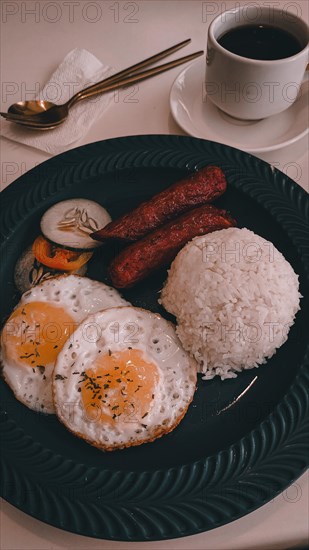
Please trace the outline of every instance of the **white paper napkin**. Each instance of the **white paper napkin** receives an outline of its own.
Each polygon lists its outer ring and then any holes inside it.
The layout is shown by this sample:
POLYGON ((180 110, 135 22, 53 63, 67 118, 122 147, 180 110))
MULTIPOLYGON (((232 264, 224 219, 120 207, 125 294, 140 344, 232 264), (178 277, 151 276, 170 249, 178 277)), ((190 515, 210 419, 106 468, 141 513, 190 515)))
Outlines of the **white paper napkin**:
MULTIPOLYGON (((68 119, 58 128, 46 131, 31 130, 8 122, 3 124, 2 135, 8 139, 28 145, 52 154, 58 154, 74 147, 77 141, 84 137, 92 125, 103 114, 113 98, 113 91, 89 99, 81 101, 71 108, 68 119)), ((115 72, 112 67, 102 64, 96 57, 86 50, 82 49, 74 49, 65 57, 39 95, 39 99, 49 100, 57 104, 65 103, 76 92, 109 76, 115 72)))

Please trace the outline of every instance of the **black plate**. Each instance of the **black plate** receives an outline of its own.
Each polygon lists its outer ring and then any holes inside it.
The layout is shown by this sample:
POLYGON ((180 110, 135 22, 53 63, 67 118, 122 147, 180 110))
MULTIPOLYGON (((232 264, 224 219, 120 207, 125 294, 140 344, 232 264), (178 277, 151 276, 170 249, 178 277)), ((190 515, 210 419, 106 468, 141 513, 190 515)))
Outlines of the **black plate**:
MULTIPOLYGON (((47 161, 24 175, 2 193, 1 260, 2 320, 8 315, 19 298, 13 285, 13 270, 17 258, 38 232, 41 214, 54 203, 72 197, 86 197, 102 203, 115 217, 187 174, 208 164, 217 164, 225 171, 229 185, 228 193, 217 203, 229 209, 241 227, 246 226, 274 243, 290 262, 300 277, 302 305, 287 341, 265 366, 241 373, 236 379, 226 380, 199 381, 194 401, 182 423, 170 434, 150 444, 111 453, 103 453, 71 435, 55 418, 34 413, 15 400, 9 388, 1 381, 1 435, 2 439, 1 488, 4 498, 22 510, 50 524, 84 535, 119 540, 144 540, 165 539, 193 534, 225 524, 244 515, 272 499, 304 471, 308 458, 308 353, 309 299, 308 276, 309 270, 308 195, 288 177, 257 158, 224 145, 192 138, 173 136, 136 136, 105 141, 81 147, 47 161)), ((165 314, 157 304, 157 294, 166 275, 164 270, 123 295, 134 304, 165 314)), ((103 260, 98 253, 89 276, 108 282, 103 260)))

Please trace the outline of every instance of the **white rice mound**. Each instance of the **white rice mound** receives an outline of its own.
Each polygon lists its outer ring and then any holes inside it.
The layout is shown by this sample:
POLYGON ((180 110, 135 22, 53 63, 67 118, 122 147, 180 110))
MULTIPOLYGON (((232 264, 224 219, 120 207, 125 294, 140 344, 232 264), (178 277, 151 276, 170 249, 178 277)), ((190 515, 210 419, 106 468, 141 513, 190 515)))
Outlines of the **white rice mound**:
POLYGON ((218 374, 222 379, 233 378, 243 369, 250 369, 266 362, 287 339, 289 330, 300 307, 300 298, 298 277, 289 263, 273 244, 248 229, 228 228, 195 238, 180 251, 171 266, 160 300, 165 309, 177 317, 177 333, 184 347, 197 361, 205 379, 211 379, 218 374))

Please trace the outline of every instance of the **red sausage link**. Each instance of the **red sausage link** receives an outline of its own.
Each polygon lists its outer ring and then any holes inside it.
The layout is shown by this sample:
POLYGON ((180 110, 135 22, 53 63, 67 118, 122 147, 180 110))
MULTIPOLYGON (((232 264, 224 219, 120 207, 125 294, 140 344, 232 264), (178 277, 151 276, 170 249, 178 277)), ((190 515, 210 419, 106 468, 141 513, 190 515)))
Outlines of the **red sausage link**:
POLYGON ((181 216, 147 235, 142 239, 128 246, 115 257, 109 267, 109 271, 113 285, 118 288, 126 288, 134 285, 146 277, 153 271, 161 267, 166 265, 173 260, 181 248, 194 237, 236 225, 236 223, 225 210, 220 210, 213 206, 207 204, 187 212, 181 216))
POLYGON ((227 185, 224 174, 220 168, 215 166, 208 166, 195 173, 187 178, 177 182, 154 196, 149 200, 142 203, 136 208, 130 212, 111 222, 103 228, 91 234, 94 239, 104 241, 108 239, 118 239, 128 242, 136 241, 178 215, 195 207, 213 201, 224 193, 227 185))

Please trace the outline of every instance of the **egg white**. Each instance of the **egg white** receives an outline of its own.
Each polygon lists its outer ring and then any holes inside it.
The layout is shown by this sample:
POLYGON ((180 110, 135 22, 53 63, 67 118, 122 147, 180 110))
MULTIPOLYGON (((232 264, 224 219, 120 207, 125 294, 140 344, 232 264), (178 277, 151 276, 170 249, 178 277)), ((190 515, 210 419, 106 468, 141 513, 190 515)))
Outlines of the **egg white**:
POLYGON ((174 326, 159 315, 136 307, 117 307, 102 311, 90 316, 82 322, 58 355, 53 375, 53 383, 54 401, 58 417, 70 431, 94 445, 105 450, 112 450, 148 442, 174 429, 183 417, 194 395, 197 375, 196 363, 182 347, 176 335, 174 326), (84 408, 81 395, 82 373, 92 368, 99 356, 110 355, 116 352, 122 352, 130 348, 141 351, 145 359, 156 366, 159 376, 153 394, 153 401, 145 419, 136 418, 132 415, 117 418, 114 423, 98 421, 89 417, 84 408))
MULTIPOLYGON (((116 290, 100 282, 75 275, 64 275, 45 281, 23 294, 16 308, 32 302, 44 302, 63 308, 70 316, 74 322, 79 324, 90 314, 106 308, 128 304, 116 290)), ((41 369, 37 368, 33 369, 29 366, 10 357, 7 351, 6 336, 10 331, 7 323, 1 333, 1 358, 2 374, 4 379, 13 391, 17 399, 31 409, 50 414, 55 412, 52 395, 52 384, 51 380, 54 367, 54 363, 44 365, 41 369)))

